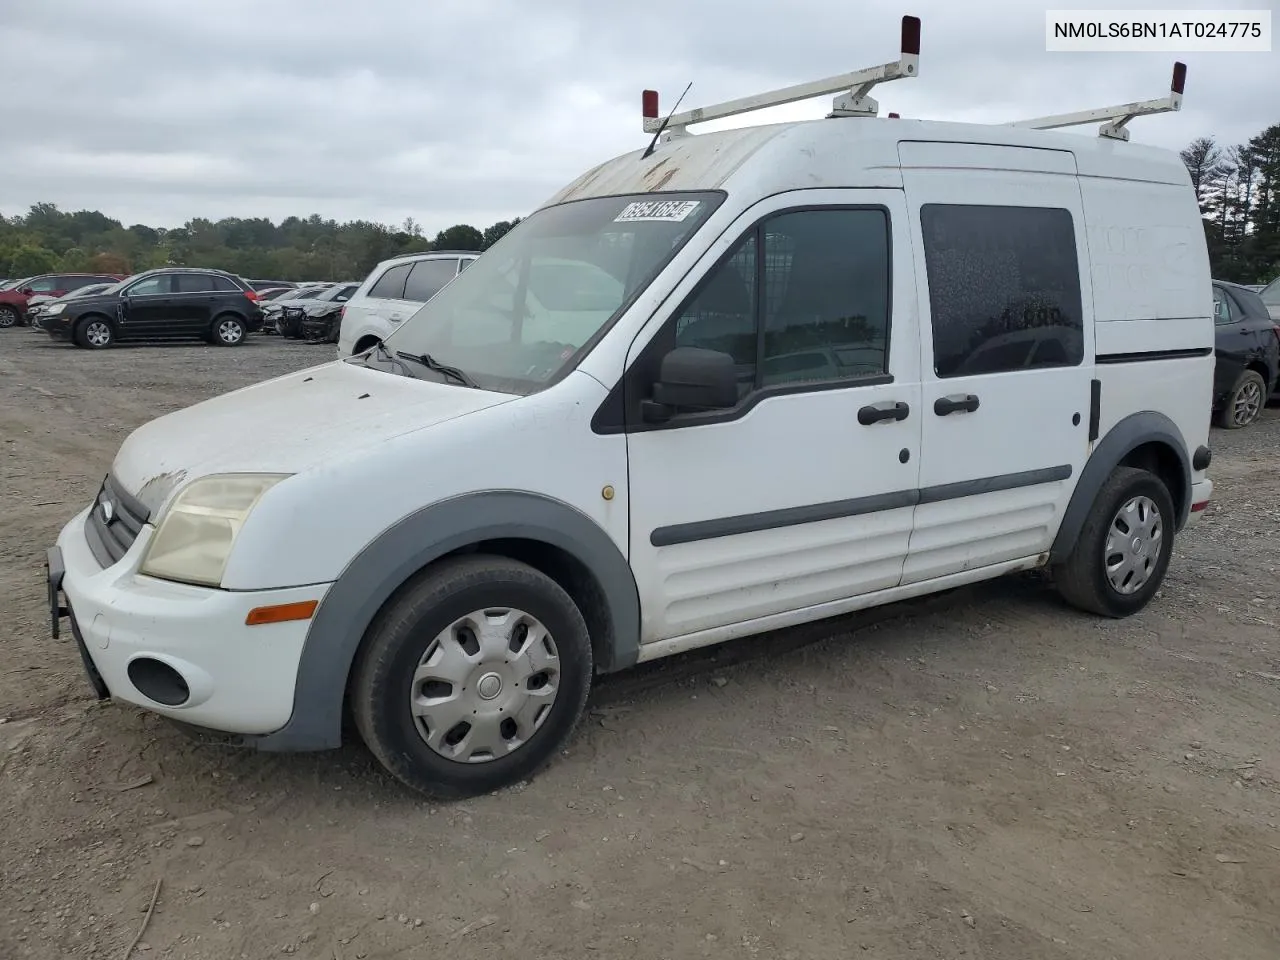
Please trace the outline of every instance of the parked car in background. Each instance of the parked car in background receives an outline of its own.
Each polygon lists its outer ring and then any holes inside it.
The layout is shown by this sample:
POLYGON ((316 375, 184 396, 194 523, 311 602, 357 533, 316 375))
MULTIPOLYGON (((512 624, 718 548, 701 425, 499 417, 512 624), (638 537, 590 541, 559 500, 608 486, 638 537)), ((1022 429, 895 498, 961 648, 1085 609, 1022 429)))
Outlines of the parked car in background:
POLYGON ((294 300, 309 300, 321 294, 330 288, 331 284, 325 283, 310 283, 299 287, 291 289, 263 303, 264 319, 263 332, 270 335, 277 334, 277 325, 276 321, 284 307, 285 303, 294 300))
POLYGON ((85 286, 56 298, 43 295, 32 297, 28 302, 26 318, 27 324, 34 330, 39 330, 41 317, 46 313, 51 305, 100 293, 113 285, 109 283, 100 283, 85 286))
POLYGON ((339 356, 346 356, 367 350, 379 343, 480 255, 474 251, 435 251, 406 255, 384 261, 376 266, 348 303, 343 315, 338 348, 339 356))
POLYGON ((241 345, 248 333, 261 328, 263 317, 254 292, 244 280, 225 271, 170 266, 137 274, 94 295, 51 306, 41 320, 42 329, 54 339, 69 340, 84 348, 103 349, 119 341, 197 338, 222 346, 241 345))
POLYGON ((279 302, 280 310, 275 316, 276 332, 283 337, 296 339, 303 336, 301 327, 312 308, 317 308, 316 316, 326 316, 337 311, 341 305, 349 301, 360 285, 360 281, 350 281, 343 283, 338 283, 310 297, 295 297, 279 302))
POLYGON ((0 290, 0 328, 9 328, 25 322, 26 309, 29 298, 41 294, 58 297, 90 284, 118 282, 124 278, 118 275, 95 273, 70 273, 62 272, 36 275, 19 281, 5 289, 0 290))
POLYGON ((245 281, 256 293, 264 290, 280 288, 295 288, 299 286, 298 282, 281 280, 261 280, 254 279, 245 281))
POLYGON ((1221 281, 1213 281, 1215 332, 1215 348, 1214 409, 1220 426, 1231 430, 1245 427, 1256 421, 1269 396, 1276 390, 1280 372, 1280 327, 1271 319, 1261 298, 1242 285, 1221 281))
POLYGON ((1277 277, 1259 291, 1258 296, 1266 307, 1272 320, 1280 321, 1280 277, 1277 277))
POLYGON ((266 288, 257 291, 259 302, 266 303, 295 294, 299 288, 295 287, 274 287, 270 288, 266 288))

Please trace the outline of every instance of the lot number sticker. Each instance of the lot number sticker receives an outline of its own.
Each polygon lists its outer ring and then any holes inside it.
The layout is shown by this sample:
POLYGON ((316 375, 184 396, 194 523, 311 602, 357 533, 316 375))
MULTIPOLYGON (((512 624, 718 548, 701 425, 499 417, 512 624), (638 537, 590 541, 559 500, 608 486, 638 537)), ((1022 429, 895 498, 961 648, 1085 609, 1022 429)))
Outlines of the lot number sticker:
POLYGON ((640 201, 629 203, 616 218, 614 222, 657 221, 682 222, 700 206, 701 201, 693 200, 680 201, 670 200, 640 201))

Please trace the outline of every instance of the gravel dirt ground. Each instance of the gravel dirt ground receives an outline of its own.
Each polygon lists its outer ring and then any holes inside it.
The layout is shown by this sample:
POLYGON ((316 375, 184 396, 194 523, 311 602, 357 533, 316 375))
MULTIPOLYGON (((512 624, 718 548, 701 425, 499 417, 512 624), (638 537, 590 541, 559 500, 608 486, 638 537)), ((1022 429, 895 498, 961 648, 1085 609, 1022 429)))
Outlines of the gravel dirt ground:
POLYGON ((1246 431, 1214 432, 1216 497, 1200 527, 1182 539, 1161 596, 1142 614, 1117 623, 1066 610, 1035 576, 1007 579, 933 599, 703 651, 601 682, 570 749, 533 782, 466 804, 430 805, 399 789, 355 742, 335 754, 268 756, 196 744, 160 719, 124 705, 94 702, 70 640, 51 641, 43 599, 42 554, 63 522, 91 499, 121 439, 143 421, 217 393, 332 358, 332 349, 259 338, 233 351, 191 344, 80 352, 19 327, 0 336, 0 958, 123 958, 163 881, 135 958, 369 958, 526 956, 544 958, 898 958, 1275 960, 1280 954, 1280 606, 1276 586, 1280 521, 1280 410, 1246 431))

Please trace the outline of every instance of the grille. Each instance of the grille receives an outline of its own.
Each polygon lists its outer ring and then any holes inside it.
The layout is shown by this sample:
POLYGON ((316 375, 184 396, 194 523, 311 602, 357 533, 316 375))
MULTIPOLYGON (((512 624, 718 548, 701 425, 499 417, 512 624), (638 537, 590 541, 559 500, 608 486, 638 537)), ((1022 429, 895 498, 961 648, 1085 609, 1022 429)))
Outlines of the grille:
POLYGON ((121 487, 109 474, 104 480, 86 523, 86 538, 91 551, 101 565, 107 567, 119 561, 131 547, 149 517, 149 510, 121 487))

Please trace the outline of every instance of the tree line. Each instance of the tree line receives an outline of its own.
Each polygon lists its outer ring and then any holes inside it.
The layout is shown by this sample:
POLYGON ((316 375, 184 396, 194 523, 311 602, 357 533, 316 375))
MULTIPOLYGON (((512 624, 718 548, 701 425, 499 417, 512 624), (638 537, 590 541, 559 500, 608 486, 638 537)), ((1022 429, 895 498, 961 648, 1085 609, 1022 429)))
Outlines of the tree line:
POLYGON ((1242 283, 1266 283, 1280 274, 1280 127, 1279 123, 1269 127, 1242 145, 1221 145, 1212 137, 1197 138, 1181 152, 1196 192, 1203 218, 1213 278, 1242 283))
POLYGON ((173 265, 218 268, 252 279, 323 280, 362 280, 378 262, 399 255, 436 249, 485 250, 522 219, 498 222, 482 230, 467 224, 458 224, 429 237, 412 217, 397 227, 361 220, 341 222, 314 214, 306 218, 290 217, 277 224, 266 218, 191 219, 180 227, 168 229, 135 224, 128 227, 98 211, 65 212, 52 203, 36 203, 26 213, 10 217, 0 216, 0 277, 17 278, 55 271, 130 274, 157 267, 173 265))

